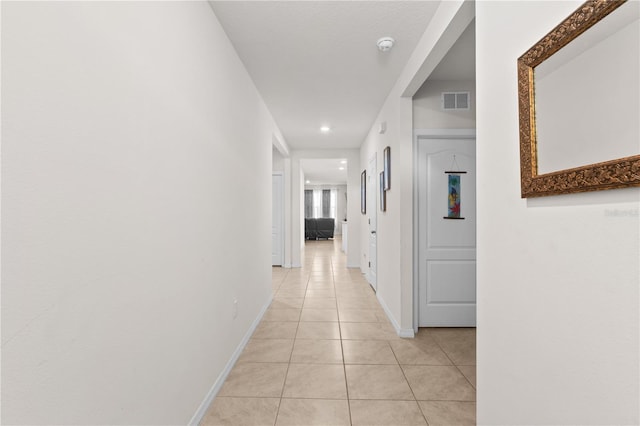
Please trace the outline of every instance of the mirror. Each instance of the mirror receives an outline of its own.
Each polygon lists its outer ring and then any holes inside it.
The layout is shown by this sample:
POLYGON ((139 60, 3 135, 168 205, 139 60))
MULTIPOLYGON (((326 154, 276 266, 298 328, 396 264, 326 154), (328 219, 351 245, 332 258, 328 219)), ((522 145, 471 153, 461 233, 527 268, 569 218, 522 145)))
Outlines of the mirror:
POLYGON ((589 0, 518 59, 518 78, 520 117, 521 189, 523 198, 640 185, 640 3, 636 1, 589 0))

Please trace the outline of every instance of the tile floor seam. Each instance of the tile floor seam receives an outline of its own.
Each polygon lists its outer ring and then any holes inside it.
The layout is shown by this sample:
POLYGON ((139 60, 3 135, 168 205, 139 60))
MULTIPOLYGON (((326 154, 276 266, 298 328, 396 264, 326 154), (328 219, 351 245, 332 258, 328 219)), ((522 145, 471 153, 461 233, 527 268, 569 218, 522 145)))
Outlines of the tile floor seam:
MULTIPOLYGON (((437 422, 446 418, 454 411, 463 414, 453 414, 454 418, 463 419, 455 424, 476 419, 471 407, 475 406, 476 387, 470 382, 474 379, 475 363, 471 363, 463 356, 464 365, 455 363, 451 357, 460 358, 456 335, 452 335, 455 345, 451 347, 449 334, 444 333, 436 339, 428 329, 423 331, 433 342, 433 349, 438 348, 449 363, 450 373, 456 372, 464 377, 464 382, 473 390, 473 402, 460 394, 451 394, 455 398, 423 391, 424 383, 415 382, 416 390, 409 381, 408 376, 413 377, 415 370, 405 372, 405 368, 428 367, 432 364, 401 364, 399 359, 404 357, 405 350, 402 345, 395 349, 395 340, 385 327, 388 321, 382 321, 379 314, 372 323, 369 313, 356 311, 375 310, 380 307, 378 300, 370 299, 370 295, 375 293, 358 271, 350 271, 343 262, 337 262, 335 257, 344 256, 338 248, 339 242, 308 242, 301 269, 284 271, 273 269, 272 289, 275 302, 279 293, 284 301, 276 306, 285 309, 291 304, 300 303, 299 314, 296 321, 264 321, 269 322, 291 323, 295 322, 295 326, 264 327, 267 332, 254 340, 266 341, 276 339, 293 341, 287 362, 264 362, 259 355, 254 363, 270 370, 269 364, 281 364, 280 370, 284 377, 279 397, 274 395, 270 414, 262 419, 259 424, 281 425, 285 422, 289 424, 329 424, 335 421, 352 426, 354 421, 362 423, 365 417, 389 425, 407 424, 409 412, 414 421, 430 425, 427 415, 437 422), (394 361, 401 374, 411 393, 389 395, 395 398, 386 398, 384 393, 360 396, 349 393, 347 366, 369 366, 372 373, 393 365, 382 360, 394 361), (304 363, 320 366, 334 366, 332 376, 327 382, 336 387, 341 363, 345 390, 344 398, 335 399, 336 392, 312 392, 300 398, 294 391, 285 397, 292 367, 298 373, 305 370, 304 363), (302 321, 302 312, 304 308, 335 310, 336 321, 302 321), (325 348, 333 347, 332 352, 338 349, 337 344, 329 345, 304 344, 296 357, 296 342, 325 341, 339 340, 341 361, 337 362, 337 353, 327 356, 325 348), (384 342, 393 357, 381 357, 376 355, 383 345, 369 345, 356 342, 384 342), (343 328, 345 324, 347 334, 352 333, 354 323, 365 324, 360 331, 355 325, 357 339, 344 339, 343 328), (360 345, 360 354, 352 352, 349 363, 345 356, 345 351, 350 353, 360 345), (446 345, 452 350, 451 355, 443 349, 446 345), (416 392, 421 392, 421 396, 428 399, 417 399, 416 392), (345 321, 346 315, 358 321, 345 321), (341 305, 345 315, 340 315, 341 305), (335 362, 325 362, 332 357, 335 362), (387 412, 379 410, 386 406, 387 412), (263 338, 271 333, 272 338, 263 338), (315 361, 308 362, 309 357, 315 361), (293 295, 302 292, 300 296, 293 295)), ((220 396, 221 400, 247 400, 242 404, 230 408, 256 406, 248 400, 259 398, 254 396, 220 396)), ((231 422, 235 426, 248 423, 237 419, 231 422)), ((292 376, 290 385, 297 386, 298 379, 292 376)), ((221 417, 211 417, 213 421, 226 423, 221 417)), ((230 407, 226 402, 220 408, 228 411, 230 407)), ((468 331, 460 330, 463 337, 468 335, 468 331)), ((473 343, 462 340, 462 346, 473 343)), ((414 345, 416 349, 424 350, 421 345, 414 345)))
POLYGON ((445 355, 449 360, 453 366, 455 366, 457 371, 461 374, 471 387, 477 392, 476 388, 462 371, 456 363, 451 359, 446 351, 435 337, 432 338, 432 339, 445 355))
POLYGON ((419 404, 413 388, 410 382, 406 376, 406 374, 403 367, 398 358, 392 346, 388 340, 392 352, 405 379, 413 396, 415 402, 421 414, 424 419, 427 426, 429 426, 429 423, 422 409, 419 404))
MULTIPOLYGON (((280 409, 286 386, 287 380, 288 375, 291 364, 291 360, 293 355, 293 349, 294 347, 298 329, 300 324, 300 315, 298 318, 296 329, 296 333, 294 336, 291 352, 289 356, 289 360, 287 364, 287 368, 285 374, 285 378, 282 387, 278 407, 274 421, 274 426, 277 424, 278 417, 280 413, 280 409)), ((305 291, 306 289, 308 284, 305 284, 305 291)))
MULTIPOLYGON (((340 325, 341 324, 340 319, 340 313, 338 307, 338 296, 336 293, 336 310, 338 319, 338 323, 340 342, 341 351, 342 355, 342 359, 343 371, 345 379, 345 383, 347 400, 347 404, 349 419, 349 425, 353 425, 353 421, 351 411, 351 402, 350 404, 351 399, 349 395, 349 388, 347 378, 345 357, 344 352, 344 348, 342 336, 342 331, 340 325)), ((333 279, 333 283, 334 291, 335 293, 335 279, 333 279)))

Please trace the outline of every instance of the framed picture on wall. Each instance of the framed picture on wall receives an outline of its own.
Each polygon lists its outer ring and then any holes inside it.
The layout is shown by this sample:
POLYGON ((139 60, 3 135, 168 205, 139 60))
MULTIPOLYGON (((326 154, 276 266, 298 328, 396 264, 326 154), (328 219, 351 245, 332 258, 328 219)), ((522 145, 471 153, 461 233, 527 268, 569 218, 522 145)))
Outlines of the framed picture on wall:
POLYGON ((366 214, 366 170, 364 170, 361 174, 361 212, 362 214, 366 214))
POLYGON ((385 176, 385 172, 383 171, 381 172, 380 173, 380 210, 384 212, 385 210, 386 212, 386 192, 384 188, 385 176))
POLYGON ((384 177, 384 185, 383 187, 385 191, 390 189, 390 147, 388 146, 384 149, 383 153, 383 157, 384 177))

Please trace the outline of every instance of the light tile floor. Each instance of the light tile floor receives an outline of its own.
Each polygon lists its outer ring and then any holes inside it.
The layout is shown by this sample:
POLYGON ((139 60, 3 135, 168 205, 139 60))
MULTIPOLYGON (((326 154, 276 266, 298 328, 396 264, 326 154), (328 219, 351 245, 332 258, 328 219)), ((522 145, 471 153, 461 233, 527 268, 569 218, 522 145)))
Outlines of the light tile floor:
POLYGON ((415 339, 403 339, 398 337, 377 300, 375 294, 358 269, 346 269, 346 256, 340 251, 341 241, 337 239, 333 241, 307 241, 304 253, 304 267, 297 269, 273 268, 273 301, 200 425, 431 425, 475 425, 475 329, 449 328, 420 329, 415 339))

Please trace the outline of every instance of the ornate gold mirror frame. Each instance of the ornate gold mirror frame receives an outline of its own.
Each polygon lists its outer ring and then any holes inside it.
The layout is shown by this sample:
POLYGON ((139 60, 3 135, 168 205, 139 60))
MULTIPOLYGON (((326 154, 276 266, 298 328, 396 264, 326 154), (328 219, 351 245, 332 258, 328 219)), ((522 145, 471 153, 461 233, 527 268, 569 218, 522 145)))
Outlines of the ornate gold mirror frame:
MULTIPOLYGON (((535 104, 534 68, 540 64, 627 1, 628 0, 590 0, 586 2, 518 59, 519 124, 520 138, 521 192, 522 198, 552 195, 635 186, 640 186, 640 154, 632 156, 538 175, 535 104)), ((605 78, 615 78, 610 75, 605 78)))

